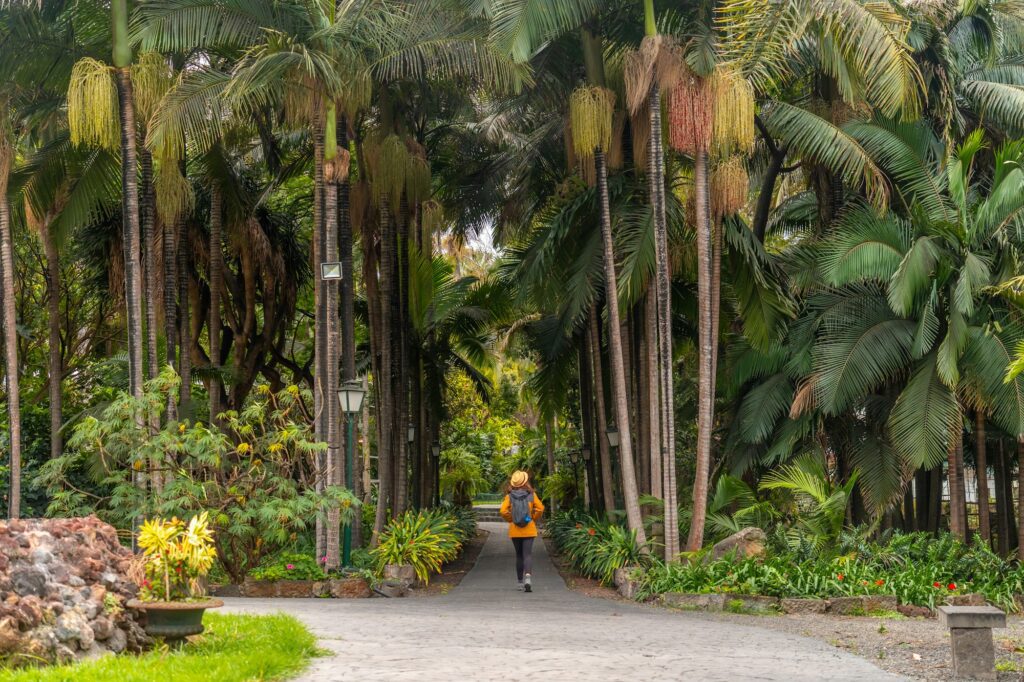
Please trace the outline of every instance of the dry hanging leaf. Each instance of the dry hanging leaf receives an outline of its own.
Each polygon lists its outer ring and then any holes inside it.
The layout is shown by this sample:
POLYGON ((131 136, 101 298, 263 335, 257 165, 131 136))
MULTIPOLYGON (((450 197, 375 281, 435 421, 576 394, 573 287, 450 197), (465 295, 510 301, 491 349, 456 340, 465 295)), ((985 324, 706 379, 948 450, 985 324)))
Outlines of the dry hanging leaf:
POLYGON ((734 156, 713 168, 709 179, 711 199, 711 207, 713 215, 717 219, 737 213, 746 206, 749 194, 749 178, 741 157, 734 156))
POLYGON ((677 84, 671 93, 669 112, 669 143, 675 150, 691 155, 708 151, 711 141, 713 129, 713 93, 708 81, 691 73, 677 84))
POLYGON ((574 151, 579 159, 592 159, 596 149, 608 150, 611 144, 613 129, 613 117, 615 97, 613 91, 600 87, 580 87, 573 92, 570 98, 570 120, 572 129, 574 151))

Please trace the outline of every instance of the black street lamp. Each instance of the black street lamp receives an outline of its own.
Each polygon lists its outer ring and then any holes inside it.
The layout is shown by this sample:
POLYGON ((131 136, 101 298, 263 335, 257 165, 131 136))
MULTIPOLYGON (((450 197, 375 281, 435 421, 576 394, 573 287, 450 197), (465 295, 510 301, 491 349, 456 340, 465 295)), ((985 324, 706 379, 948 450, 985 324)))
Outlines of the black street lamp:
MULTIPOLYGON (((345 460, 346 482, 349 488, 353 490, 353 473, 354 443, 353 428, 355 416, 361 412, 366 392, 360 381, 348 381, 339 386, 338 395, 340 406, 346 417, 347 429, 345 460)), ((347 522, 344 527, 342 565, 346 567, 351 566, 351 522, 347 522)))
POLYGON ((610 447, 614 449, 619 446, 619 431, 613 422, 607 426, 606 434, 610 447))

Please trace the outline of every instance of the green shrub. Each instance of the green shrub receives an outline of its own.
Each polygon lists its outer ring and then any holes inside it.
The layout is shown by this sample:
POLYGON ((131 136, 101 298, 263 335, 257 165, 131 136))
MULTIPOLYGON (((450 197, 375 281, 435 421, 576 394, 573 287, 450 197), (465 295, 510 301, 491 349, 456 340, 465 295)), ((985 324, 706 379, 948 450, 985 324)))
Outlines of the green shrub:
POLYGON ((382 572, 386 565, 412 565, 418 578, 428 583, 430 574, 440 572, 442 565, 456 558, 461 548, 461 532, 454 516, 442 510, 429 511, 409 512, 391 521, 381 535, 379 546, 372 551, 378 572, 382 572))
POLYGON ((616 569, 628 566, 648 566, 654 561, 650 548, 637 544, 635 533, 620 526, 601 521, 575 512, 556 515, 548 525, 548 533, 558 549, 578 573, 601 580, 605 584, 611 583, 616 569))
POLYGON ((254 579, 270 581, 287 580, 322 580, 327 577, 324 570, 313 557, 305 554, 286 552, 274 556, 267 559, 258 567, 249 571, 248 576, 254 579))

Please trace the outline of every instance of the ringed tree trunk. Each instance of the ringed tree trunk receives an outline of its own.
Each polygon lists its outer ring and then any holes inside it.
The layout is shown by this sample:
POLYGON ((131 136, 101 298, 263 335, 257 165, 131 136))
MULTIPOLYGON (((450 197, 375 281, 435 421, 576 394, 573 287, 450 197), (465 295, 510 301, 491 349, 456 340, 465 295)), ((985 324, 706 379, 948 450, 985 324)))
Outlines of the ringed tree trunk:
POLYGON ((986 437, 986 419, 984 414, 981 410, 977 410, 975 415, 976 421, 975 435, 976 441, 975 451, 979 524, 979 532, 984 541, 991 547, 992 543, 990 515, 990 502, 987 466, 986 437))
POLYGON ((211 184, 210 230, 209 242, 209 269, 210 313, 208 330, 209 340, 209 354, 211 366, 211 377, 209 385, 209 407, 211 424, 219 423, 218 415, 223 411, 221 400, 223 390, 220 372, 221 366, 222 327, 221 316, 221 300, 223 269, 223 251, 222 243, 223 215, 222 194, 220 186, 215 182, 211 184))
MULTIPOLYGON (((5 371, 10 427, 10 462, 8 518, 15 519, 20 518, 21 502, 21 430, 19 370, 16 323, 16 309, 13 252, 10 211, 7 195, 7 188, 13 152, 8 140, 0 137, 0 269, 2 273, 2 287, 6 373, 5 371)), ((6 132, 0 127, 0 136, 6 132)))
POLYGON ((604 257, 606 300, 608 312, 609 345, 613 400, 620 441, 619 456, 623 495, 629 529, 635 533, 637 544, 642 547, 646 545, 646 536, 639 505, 633 455, 624 360, 620 332, 621 327, 618 305, 617 280, 616 276, 607 179, 607 167, 604 153, 599 147, 594 152, 597 175, 604 257))
POLYGON ((600 325, 600 317, 596 305, 592 305, 589 317, 590 328, 589 333, 591 360, 594 379, 594 390, 597 434, 595 436, 597 440, 600 466, 601 490, 605 512, 609 514, 615 511, 615 501, 613 485, 613 476, 609 444, 607 438, 607 412, 605 402, 605 387, 602 362, 600 325))
MULTIPOLYGON (((180 374, 180 366, 176 353, 178 330, 177 301, 176 296, 177 283, 176 264, 176 225, 164 223, 162 227, 163 237, 163 289, 164 327, 166 351, 165 356, 167 365, 173 368, 180 374)), ((169 423, 178 420, 177 404, 172 396, 168 396, 168 403, 166 409, 166 418, 169 423)))
POLYGON ((1024 464, 1024 437, 1019 437, 1017 443, 1017 476, 1018 480, 1017 523, 1017 554, 1018 560, 1024 562, 1024 464))
POLYGON ((62 409, 63 347, 62 349, 60 299, 62 285, 59 252, 49 224, 49 216, 40 223, 40 234, 44 247, 46 262, 47 308, 48 322, 48 360, 50 419, 50 458, 54 459, 60 456, 63 450, 63 442, 61 430, 63 424, 62 409))
POLYGON ((948 479, 949 495, 950 531, 954 536, 962 541, 966 541, 967 537, 966 514, 966 506, 963 469, 963 427, 958 421, 954 426, 948 454, 948 479))
MULTIPOLYGON (((327 332, 326 343, 324 395, 323 399, 327 422, 327 483, 332 486, 342 485, 340 405, 337 399, 339 374, 339 332, 337 279, 323 283, 321 291, 324 299, 324 310, 326 318, 322 326, 327 332)), ((334 105, 329 104, 327 110, 324 132, 324 211, 323 262, 338 262, 337 213, 338 180, 341 174, 341 167, 336 136, 336 113, 334 105)), ((328 507, 326 543, 326 567, 330 570, 340 567, 340 511, 337 504, 333 503, 328 507)))
POLYGON ((184 215, 178 221, 177 269, 176 267, 178 295, 179 372, 181 381, 180 386, 178 410, 179 418, 184 419, 191 416, 192 351, 192 335, 190 310, 189 269, 190 240, 188 220, 184 215))
POLYGON ((698 291, 698 308, 699 312, 698 331, 699 342, 698 359, 699 364, 698 431, 692 517, 686 551, 697 551, 702 547, 706 514, 710 469, 711 445, 711 433, 713 425, 714 393, 713 373, 714 369, 712 324, 713 320, 712 309, 713 298, 710 291, 713 266, 712 242, 708 186, 708 154, 700 150, 695 156, 695 194, 697 229, 698 291))
MULTIPOLYGON (((155 233, 155 216, 156 204, 153 169, 153 159, 151 154, 144 146, 139 152, 141 176, 141 205, 140 210, 142 251, 144 255, 145 314, 146 356, 147 380, 159 375, 159 363, 157 345, 157 294, 158 290, 155 233)), ((155 432, 159 427, 159 415, 150 415, 150 429, 155 432), (158 421, 153 423, 154 416, 158 421)))

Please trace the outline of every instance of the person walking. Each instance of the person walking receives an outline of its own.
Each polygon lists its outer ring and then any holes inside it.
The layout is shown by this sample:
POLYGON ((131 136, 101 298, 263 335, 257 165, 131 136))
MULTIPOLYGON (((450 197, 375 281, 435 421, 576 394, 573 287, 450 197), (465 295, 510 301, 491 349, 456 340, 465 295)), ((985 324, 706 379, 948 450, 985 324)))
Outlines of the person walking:
POLYGON ((530 485, 527 471, 515 471, 510 478, 510 490, 503 500, 499 513, 509 524, 509 536, 514 544, 516 555, 516 571, 519 590, 532 593, 532 551, 534 540, 538 534, 536 522, 540 519, 545 509, 543 504, 530 485))

